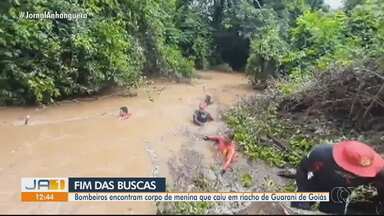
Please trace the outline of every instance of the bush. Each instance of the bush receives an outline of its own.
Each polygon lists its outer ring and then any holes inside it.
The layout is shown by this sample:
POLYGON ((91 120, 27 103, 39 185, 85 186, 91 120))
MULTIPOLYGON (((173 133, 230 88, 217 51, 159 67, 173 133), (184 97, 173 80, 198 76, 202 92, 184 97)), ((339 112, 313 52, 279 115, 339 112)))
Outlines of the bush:
POLYGON ((193 71, 193 62, 182 56, 176 40, 170 40, 172 33, 171 29, 175 29, 173 20, 176 10, 174 1, 159 1, 151 0, 146 2, 135 0, 103 1, 69 1, 60 0, 52 2, 47 0, 29 1, 14 1, 8 0, 2 3, 4 13, 0 14, 0 104, 49 103, 56 99, 86 94, 93 94, 108 86, 115 85, 130 87, 136 86, 143 72, 150 72, 190 77, 193 71), (26 11, 33 13, 41 13, 45 11, 88 14, 86 19, 45 19, 35 20, 18 18, 20 13, 26 11))
POLYGON ((170 75, 175 75, 179 77, 188 77, 188 78, 192 77, 194 68, 194 64, 192 60, 188 60, 183 57, 181 53, 177 48, 173 47, 165 47, 164 51, 164 56, 166 56, 166 67, 168 67, 168 70, 167 70, 170 75))
POLYGON ((346 24, 347 16, 342 12, 326 13, 319 11, 308 11, 298 18, 296 27, 291 30, 291 44, 294 49, 285 59, 286 67, 288 73, 292 71, 298 70, 304 73, 306 73, 314 70, 317 64, 323 65, 325 63, 318 63, 324 61, 323 57, 334 60, 334 56, 335 50, 341 47, 344 47, 346 40, 347 28, 346 24))
POLYGON ((290 166, 297 166, 303 158, 315 144, 331 143, 340 136, 343 136, 343 132, 338 130, 333 130, 331 126, 327 122, 320 118, 315 118, 310 120, 288 115, 283 111, 279 109, 283 99, 271 96, 263 98, 254 98, 227 113, 226 117, 226 121, 231 128, 235 130, 235 139, 246 155, 252 159, 260 159, 265 161, 272 165, 279 167, 290 166))
POLYGON ((104 20, 95 19, 93 22, 89 23, 89 29, 73 36, 76 55, 79 65, 77 65, 78 71, 81 71, 78 77, 79 82, 83 84, 87 89, 87 93, 95 92, 112 82, 121 86, 133 86, 140 76, 141 74, 143 63, 143 57, 139 46, 132 36, 127 33, 124 28, 124 23, 120 20, 104 20))
POLYGON ((268 26, 263 30, 261 34, 251 40, 251 45, 250 55, 247 61, 246 71, 250 78, 252 83, 256 83, 258 79, 259 80, 265 80, 270 77, 277 75, 281 68, 283 62, 283 58, 288 51, 288 45, 285 41, 280 35, 279 31, 276 26, 268 26))
MULTIPOLYGON (((384 100, 383 67, 379 65, 375 59, 364 62, 359 62, 343 69, 338 68, 318 74, 301 83, 306 83, 305 88, 301 87, 291 91, 287 94, 281 94, 281 91, 276 91, 276 86, 282 88, 278 85, 271 85, 266 96, 252 98, 242 103, 226 114, 226 121, 235 131, 235 138, 246 155, 253 159, 260 159, 265 160, 276 166, 281 167, 285 165, 296 166, 315 144, 333 144, 340 140, 357 140, 374 145, 382 152, 382 147, 376 144, 382 144, 382 133, 384 129, 384 105, 379 101, 384 100)), ((285 82, 286 87, 294 85, 290 82, 285 82)))
POLYGON ((274 146, 264 145, 267 139, 267 134, 272 134, 282 130, 282 126, 276 120, 276 109, 274 105, 264 100, 257 100, 251 99, 250 103, 245 103, 227 113, 226 117, 226 121, 230 127, 234 129, 235 133, 235 139, 246 155, 253 159, 261 159, 279 167, 283 166, 286 162, 284 159, 284 153, 278 149, 274 148, 274 146))
POLYGON ((253 184, 253 177, 248 173, 246 173, 242 175, 241 178, 241 182, 243 186, 244 187, 248 188, 252 186, 253 184))
POLYGON ((213 35, 210 29, 209 23, 207 18, 202 12, 200 7, 202 3, 197 3, 197 4, 192 1, 179 1, 179 6, 175 18, 175 26, 181 31, 175 36, 177 39, 177 44, 182 48, 182 52, 183 56, 193 59, 197 69, 205 69, 210 66, 211 61, 213 46, 213 35))

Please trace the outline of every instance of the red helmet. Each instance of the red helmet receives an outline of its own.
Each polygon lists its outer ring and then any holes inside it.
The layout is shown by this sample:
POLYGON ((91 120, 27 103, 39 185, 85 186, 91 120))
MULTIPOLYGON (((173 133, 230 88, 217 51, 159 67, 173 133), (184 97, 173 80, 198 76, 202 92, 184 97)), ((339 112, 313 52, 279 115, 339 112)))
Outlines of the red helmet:
POLYGON ((384 167, 384 162, 383 158, 368 145, 357 141, 343 141, 338 143, 333 146, 333 157, 335 161, 341 168, 358 176, 365 177, 375 177, 384 167))

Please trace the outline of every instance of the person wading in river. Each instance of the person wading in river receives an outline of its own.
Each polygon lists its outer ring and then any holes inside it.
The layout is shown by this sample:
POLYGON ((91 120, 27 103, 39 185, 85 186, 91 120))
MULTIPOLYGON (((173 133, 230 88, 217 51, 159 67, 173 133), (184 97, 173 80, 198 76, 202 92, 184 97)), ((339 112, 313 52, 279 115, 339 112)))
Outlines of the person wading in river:
POLYGON ((199 104, 199 108, 200 106, 204 107, 204 109, 210 105, 214 103, 213 102, 212 99, 210 95, 206 95, 205 99, 199 104))
POLYGON ((120 112, 119 114, 120 120, 124 120, 129 119, 132 114, 133 113, 129 113, 128 110, 129 109, 125 106, 124 106, 120 108, 120 112))
POLYGON ((233 132, 227 132, 225 136, 206 136, 202 138, 207 141, 209 140, 217 143, 218 150, 224 155, 225 159, 224 165, 222 171, 221 169, 221 174, 224 174, 229 168, 231 163, 235 158, 236 153, 235 148, 234 136, 233 132))
MULTIPOLYGON (((350 189, 362 185, 366 185, 371 183, 375 185, 378 191, 378 196, 377 207, 377 211, 382 211, 384 199, 384 161, 382 157, 366 144, 356 141, 343 141, 334 145, 317 145, 301 162, 297 170, 296 177, 298 192, 330 192, 330 202, 320 202, 319 211, 330 213, 344 213, 347 199, 350 193, 350 189)), ((313 203, 303 202, 292 202, 292 206, 298 208, 309 209, 313 203)))
POLYGON ((193 117, 193 121, 196 125, 201 126, 202 126, 209 121, 213 121, 214 120, 210 113, 206 111, 206 109, 207 105, 205 103, 201 103, 199 106, 199 109, 194 112, 193 117))

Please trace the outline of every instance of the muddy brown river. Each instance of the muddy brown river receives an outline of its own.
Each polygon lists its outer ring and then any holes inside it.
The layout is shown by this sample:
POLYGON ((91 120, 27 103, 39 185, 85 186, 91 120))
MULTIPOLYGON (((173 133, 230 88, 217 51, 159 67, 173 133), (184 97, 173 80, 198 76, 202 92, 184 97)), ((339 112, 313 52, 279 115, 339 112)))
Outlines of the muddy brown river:
MULTIPOLYGON (((242 74, 214 72, 199 72, 200 78, 193 80, 191 84, 185 84, 163 81, 156 81, 151 85, 138 89, 138 97, 124 97, 109 95, 105 95, 94 101, 64 102, 43 108, 39 107, 17 108, 12 107, 0 108, 0 140, 1 144, 0 161, 1 194, 0 199, 0 214, 21 213, 39 214, 50 213, 62 214, 81 213, 95 214, 118 213, 125 214, 134 213, 138 214, 155 213, 156 209, 155 204, 150 202, 98 203, 26 203, 20 202, 20 177, 58 177, 81 176, 119 176, 123 177, 150 176, 155 175, 169 177, 167 162, 176 156, 186 138, 181 128, 197 127, 191 123, 192 114, 206 93, 212 94, 215 104, 210 112, 219 119, 218 112, 237 102, 241 96, 253 94, 252 90, 248 85, 246 77, 242 74), (117 116, 120 107, 126 105, 133 114, 129 120, 119 120, 117 116), (26 114, 31 116, 30 122, 28 126, 23 125, 26 114)), ((207 147, 198 147, 199 151, 208 156, 213 153, 207 147)), ((214 123, 207 128, 213 131, 214 123)))

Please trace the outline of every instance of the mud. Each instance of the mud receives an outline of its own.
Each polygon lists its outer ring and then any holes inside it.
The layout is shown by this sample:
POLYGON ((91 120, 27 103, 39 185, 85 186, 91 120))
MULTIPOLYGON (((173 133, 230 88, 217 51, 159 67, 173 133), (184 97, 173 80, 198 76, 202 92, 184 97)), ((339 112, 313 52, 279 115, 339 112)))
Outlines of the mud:
POLYGON ((137 91, 138 97, 124 97, 113 94, 95 98, 68 101, 45 107, 13 108, 0 108, 0 140, 1 144, 0 161, 1 194, 0 199, 0 213, 5 214, 17 213, 42 214, 46 213, 61 214, 103 214, 156 213, 155 203, 24 203, 20 202, 20 177, 110 176, 164 176, 172 182, 172 178, 167 162, 178 156, 185 145, 203 155, 202 160, 204 164, 215 164, 219 160, 212 156, 215 152, 209 143, 200 141, 200 134, 214 134, 224 124, 220 121, 216 121, 203 128, 196 127, 192 123, 192 113, 206 93, 210 93, 215 101, 214 105, 209 108, 215 118, 220 119, 221 111, 236 103, 241 96, 255 94, 253 90, 248 86, 246 77, 240 74, 212 72, 200 73, 200 78, 193 81, 189 84, 176 83, 164 81, 155 81, 153 85, 141 88, 137 91), (126 105, 133 114, 129 120, 120 121, 117 116, 120 107, 126 105), (29 125, 24 126, 24 117, 30 115, 29 125))

